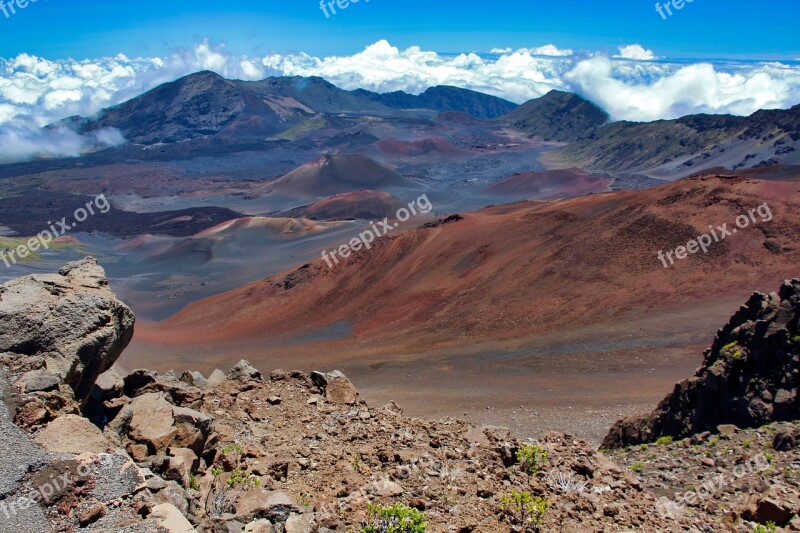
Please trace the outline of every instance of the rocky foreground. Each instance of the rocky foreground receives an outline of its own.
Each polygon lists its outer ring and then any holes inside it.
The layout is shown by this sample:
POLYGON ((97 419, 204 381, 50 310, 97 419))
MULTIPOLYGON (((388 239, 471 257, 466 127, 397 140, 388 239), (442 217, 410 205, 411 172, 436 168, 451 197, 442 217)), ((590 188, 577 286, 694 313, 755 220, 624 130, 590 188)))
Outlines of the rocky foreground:
MULTIPOLYGON (((89 259, 66 266, 58 275, 31 276, 0 286, 0 425, 0 531, 217 532, 340 532, 657 531, 800 531, 800 424, 764 419, 762 428, 741 429, 729 424, 687 432, 686 438, 663 436, 655 443, 602 452, 569 435, 550 434, 526 441, 501 428, 476 428, 457 420, 429 421, 404 417, 398 405, 368 406, 345 376, 337 372, 274 371, 266 375, 243 361, 227 372, 160 374, 141 369, 121 377, 112 366, 131 339, 134 315, 108 289, 103 270, 89 259)), ((797 334, 797 307, 760 319, 778 321, 797 334)), ((756 345, 746 343, 745 360, 756 345)), ((613 434, 643 435, 642 431, 619 432, 613 434)))

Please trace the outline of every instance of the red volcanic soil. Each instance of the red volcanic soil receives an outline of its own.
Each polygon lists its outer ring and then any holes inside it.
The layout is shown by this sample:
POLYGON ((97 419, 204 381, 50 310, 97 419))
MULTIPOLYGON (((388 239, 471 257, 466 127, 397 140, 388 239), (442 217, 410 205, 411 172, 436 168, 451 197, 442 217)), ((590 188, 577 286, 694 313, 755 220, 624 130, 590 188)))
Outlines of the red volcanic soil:
MULTIPOLYGON (((629 319, 674 310, 685 311, 721 302, 744 301, 752 290, 774 290, 783 279, 797 276, 800 253, 796 240, 800 232, 800 179, 775 181, 710 176, 685 179, 648 190, 609 193, 554 202, 524 202, 493 207, 463 215, 463 219, 384 238, 330 270, 322 260, 191 305, 164 323, 138 325, 137 341, 169 347, 197 345, 225 347, 226 343, 249 340, 263 346, 262 355, 285 355, 286 347, 272 343, 280 339, 312 339, 315 331, 341 323, 352 327, 349 339, 327 342, 324 353, 329 360, 351 356, 359 345, 372 353, 420 354, 432 349, 473 349, 477 343, 511 345, 522 340, 605 324, 625 324, 629 319), (736 217, 768 201, 772 221, 759 220, 711 247, 707 254, 694 254, 666 269, 655 255, 660 250, 673 250, 708 230, 708 225, 733 227, 736 217)), ((728 317, 733 309, 726 309, 720 317, 728 317)))
POLYGON ((372 145, 380 155, 391 157, 407 157, 434 156, 451 157, 468 155, 469 153, 438 137, 432 137, 415 141, 403 141, 395 139, 383 139, 377 142, 372 145))
POLYGON ((408 187, 413 186, 409 181, 371 159, 361 155, 326 155, 306 164, 259 189, 262 193, 288 197, 313 197, 328 196, 368 189, 380 189, 388 187, 408 187))
POLYGON ((394 217, 401 206, 401 202, 389 193, 371 190, 364 190, 350 193, 335 195, 307 206, 293 210, 285 214, 286 216, 297 217, 301 216, 309 219, 317 220, 380 219, 387 217, 394 217))
POLYGON ((549 171, 521 173, 503 179, 485 188, 484 192, 497 195, 514 196, 526 195, 530 198, 543 199, 552 199, 578 196, 590 193, 596 193, 607 192, 612 182, 610 179, 592 175, 578 168, 549 171))

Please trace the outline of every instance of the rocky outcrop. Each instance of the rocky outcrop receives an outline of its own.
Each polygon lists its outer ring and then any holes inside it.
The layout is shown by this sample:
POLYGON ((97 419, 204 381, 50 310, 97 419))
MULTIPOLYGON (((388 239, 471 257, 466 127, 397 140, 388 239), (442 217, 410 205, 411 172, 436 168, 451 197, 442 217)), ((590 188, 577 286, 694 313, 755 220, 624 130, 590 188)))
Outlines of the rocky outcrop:
MULTIPOLYGON (((64 380, 75 373, 63 375, 44 365, 44 356, 26 356, 22 350, 0 359, 0 531, 251 532, 249 533, 363 531, 367 525, 383 531, 388 524, 373 516, 376 503, 386 509, 396 503, 423 513, 428 531, 708 531, 708 523, 739 533, 752 531, 752 524, 773 522, 791 531, 800 531, 800 493, 794 467, 800 463, 800 424, 773 424, 772 427, 740 432, 735 426, 721 426, 718 438, 708 432, 665 446, 636 447, 616 451, 613 459, 571 435, 549 433, 536 441, 516 439, 507 428, 476 428, 461 420, 445 419, 438 422, 404 417, 393 403, 379 410, 370 407, 343 373, 275 370, 267 374, 242 360, 227 373, 216 370, 208 379, 196 372, 160 373, 142 369, 121 376, 112 369, 97 380, 83 412, 68 403, 72 389, 64 380), (732 469, 728 487, 698 504, 684 488, 732 469), (509 502, 533 498, 535 505, 521 514, 509 502), (528 510, 542 512, 535 524, 528 510), (42 366, 27 363, 41 357, 42 366)), ((779 295, 755 297, 721 333, 711 353, 733 354, 722 359, 726 373, 738 372, 733 362, 749 361, 758 376, 774 376, 766 390, 770 405, 780 404, 794 374, 785 362, 792 359, 797 328, 797 282, 784 287, 779 295), (789 345, 779 339, 788 331, 789 345), (739 356, 730 343, 739 342, 739 356)), ((72 346, 86 346, 78 338, 72 346)))
POLYGON ((758 427, 775 421, 800 420, 800 400, 798 394, 800 376, 800 280, 785 281, 778 292, 769 294, 755 293, 718 333, 711 348, 706 351, 703 364, 694 376, 677 384, 673 392, 650 415, 627 418, 616 423, 603 442, 603 448, 615 448, 650 442, 664 436, 683 437, 707 431, 716 432, 719 425, 729 424, 742 428, 758 427))
POLYGON ((82 404, 88 398, 98 376, 110 368, 131 340, 134 326, 134 316, 131 310, 110 291, 104 270, 91 258, 66 265, 56 274, 33 275, 11 281, 0 287, 0 358, 16 371, 26 370, 20 381, 24 392, 48 392, 62 382, 72 388, 76 399, 82 404))

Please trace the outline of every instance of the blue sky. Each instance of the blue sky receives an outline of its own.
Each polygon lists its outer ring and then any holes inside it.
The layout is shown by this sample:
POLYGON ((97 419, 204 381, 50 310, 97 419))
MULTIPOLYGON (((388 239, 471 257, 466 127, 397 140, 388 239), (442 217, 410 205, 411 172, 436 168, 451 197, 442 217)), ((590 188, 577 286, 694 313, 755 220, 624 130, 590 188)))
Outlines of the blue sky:
POLYGON ((8 19, 0 13, 0 57, 12 57, 23 52, 47 58, 93 58, 121 53, 131 56, 152 56, 190 45, 204 37, 226 43, 229 51, 239 54, 289 53, 302 51, 319 56, 353 53, 383 38, 402 48, 414 45, 440 52, 484 52, 496 47, 528 47, 551 43, 565 49, 611 51, 621 44, 640 43, 660 55, 672 58, 724 58, 789 59, 800 58, 797 22, 800 18, 800 2, 783 0, 696 0, 664 21, 656 12, 654 0, 599 0, 480 0, 445 1, 413 0, 362 0, 328 19, 319 8, 319 0, 147 0, 127 1, 93 0, 38 0, 8 19))

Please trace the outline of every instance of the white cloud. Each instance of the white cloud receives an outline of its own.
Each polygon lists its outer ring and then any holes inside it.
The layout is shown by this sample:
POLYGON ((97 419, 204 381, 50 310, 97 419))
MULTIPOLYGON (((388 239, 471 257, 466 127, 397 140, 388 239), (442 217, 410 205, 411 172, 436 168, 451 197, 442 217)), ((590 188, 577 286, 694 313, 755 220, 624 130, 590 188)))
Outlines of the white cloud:
MULTIPOLYGON (((123 55, 96 59, 54 61, 26 54, 0 61, 0 141, 23 154, 77 154, 100 141, 96 138, 78 142, 67 133, 40 133, 40 127, 72 115, 92 116, 103 108, 117 104, 168 81, 199 70, 212 70, 228 78, 255 80, 274 75, 320 76, 345 89, 364 88, 381 92, 400 90, 417 93, 438 84, 454 85, 492 94, 520 103, 557 89, 576 92, 608 110, 613 119, 644 120, 671 118, 696 112, 749 114, 761 108, 787 108, 800 102, 800 66, 773 62, 755 63, 742 62, 679 64, 657 59, 654 53, 637 44, 621 46, 617 56, 560 49, 553 44, 516 50, 494 49, 492 59, 473 53, 445 56, 416 46, 401 50, 383 39, 350 56, 315 57, 305 53, 244 57, 231 54, 224 46, 205 40, 189 48, 177 50, 164 57, 129 58, 123 55), (38 153, 31 146, 38 141, 44 146, 38 153)), ((0 157, 11 149, 4 147, 0 157)))
POLYGON ((123 144, 125 140, 121 133, 113 128, 106 128, 85 136, 80 135, 67 128, 57 128, 39 129, 6 125, 0 128, 0 163, 11 163, 23 161, 38 157, 78 157, 87 150, 94 150, 116 146, 123 144))
POLYGON ((623 45, 618 48, 620 54, 613 56, 616 58, 626 59, 638 61, 649 61, 657 59, 653 51, 646 49, 641 44, 632 44, 630 45, 623 45))

